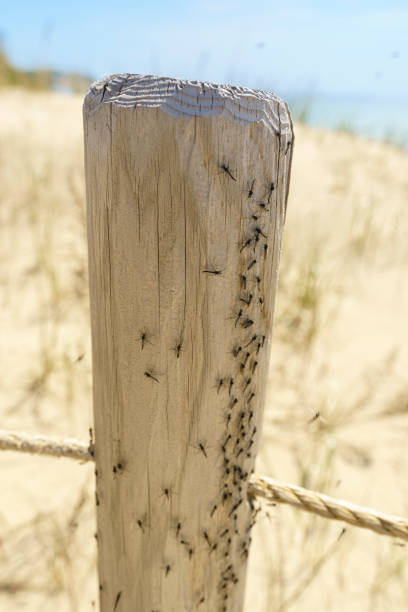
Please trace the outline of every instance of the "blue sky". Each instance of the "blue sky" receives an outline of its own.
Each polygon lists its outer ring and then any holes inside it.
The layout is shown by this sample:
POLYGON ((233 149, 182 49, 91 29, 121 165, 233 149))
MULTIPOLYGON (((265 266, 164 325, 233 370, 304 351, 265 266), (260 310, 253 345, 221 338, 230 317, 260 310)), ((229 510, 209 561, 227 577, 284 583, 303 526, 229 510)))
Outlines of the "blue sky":
POLYGON ((22 0, 15 2, 0 0, 0 28, 4 46, 13 63, 25 69, 40 66, 64 70, 74 70, 99 78, 115 72, 149 73, 267 88, 285 95, 289 92, 308 92, 408 100, 408 0, 318 0, 242 1, 227 0, 155 2, 122 0, 118 2, 75 0, 64 2, 41 0, 22 0))

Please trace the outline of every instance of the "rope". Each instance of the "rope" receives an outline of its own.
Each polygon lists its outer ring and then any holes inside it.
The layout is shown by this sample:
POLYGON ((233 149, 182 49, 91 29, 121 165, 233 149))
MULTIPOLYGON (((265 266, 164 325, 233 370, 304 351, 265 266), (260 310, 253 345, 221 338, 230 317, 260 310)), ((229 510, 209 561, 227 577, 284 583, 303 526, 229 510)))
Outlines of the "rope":
POLYGON ((346 501, 337 499, 287 483, 278 481, 262 476, 252 475, 249 492, 251 496, 263 498, 272 503, 280 503, 289 504, 305 511, 317 514, 326 518, 342 521, 358 527, 368 529, 380 534, 408 540, 408 520, 397 516, 384 514, 368 508, 359 506, 346 501))
POLYGON ((36 435, 20 432, 0 430, 0 450, 11 450, 34 454, 50 455, 57 457, 66 457, 84 462, 93 461, 93 450, 91 444, 87 446, 81 441, 71 438, 53 439, 46 436, 36 435))
MULTIPOLYGON (((252 497, 262 498, 272 504, 280 503, 291 505, 301 510, 320 515, 326 518, 345 522, 357 527, 368 529, 377 533, 403 539, 408 541, 408 520, 401 517, 384 514, 371 509, 363 507, 297 486, 262 476, 252 475, 249 484, 248 494, 252 497)), ((19 432, 0 430, 0 450, 9 450, 60 457, 66 457, 86 462, 94 460, 92 442, 88 445, 75 439, 67 438, 58 440, 47 437, 19 432)))

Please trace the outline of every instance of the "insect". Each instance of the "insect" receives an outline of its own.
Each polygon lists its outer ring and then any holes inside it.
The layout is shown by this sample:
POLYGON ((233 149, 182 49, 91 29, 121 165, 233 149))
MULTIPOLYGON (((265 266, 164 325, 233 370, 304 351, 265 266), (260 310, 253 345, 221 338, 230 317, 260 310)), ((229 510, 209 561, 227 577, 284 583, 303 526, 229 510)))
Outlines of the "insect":
POLYGON ((227 578, 225 578, 225 574, 227 574, 232 570, 233 566, 231 563, 222 573, 222 576, 224 576, 223 580, 227 580, 227 578))
POLYGON ((254 321, 249 318, 247 318, 242 322, 241 326, 246 329, 252 325, 253 325, 254 321))
POLYGON ((165 488, 163 489, 162 490, 162 495, 163 495, 168 499, 166 500, 170 500, 170 490, 169 488, 165 488))
POLYGON ((210 548, 211 548, 211 543, 210 539, 206 530, 204 530, 203 533, 203 535, 206 541, 210 548))
POLYGON ((232 436, 230 435, 232 434, 229 434, 226 439, 222 446, 223 451, 225 452, 226 448, 226 447, 232 436))
MULTIPOLYGON (((270 202, 270 198, 272 194, 275 189, 275 185, 272 181, 269 187, 269 192, 268 201, 268 205, 270 202)), ((286 156, 286 153, 285 154, 286 156)))
POLYGON ((224 379, 223 378, 219 378, 217 382, 217 394, 218 394, 222 387, 224 383, 224 379))
POLYGON ((250 378, 248 378, 245 383, 244 388, 244 393, 251 382, 252 379, 250 378))
POLYGON ((234 357, 237 357, 240 352, 241 352, 242 348, 241 346, 237 346, 239 347, 235 347, 232 349, 232 353, 234 357))
POLYGON ((214 505, 211 511, 210 516, 212 517, 216 511, 217 509, 217 505, 214 505))
POLYGON ((234 384, 234 379, 232 378, 230 378, 229 387, 229 396, 231 395, 231 391, 232 387, 234 384))
POLYGON ((267 239, 267 235, 258 227, 255 228, 255 233, 258 235, 262 236, 263 238, 267 239))
POLYGON ((107 87, 107 86, 106 82, 103 87, 102 93, 101 102, 103 102, 107 87))
POLYGON ((250 340, 244 347, 245 348, 246 348, 252 344, 257 338, 257 335, 254 335, 250 340))
POLYGON ((153 380, 157 383, 159 383, 159 380, 148 371, 146 371, 145 370, 144 375, 147 377, 153 380))
POLYGON ((251 303, 253 297, 252 293, 251 295, 250 293, 248 297, 240 297, 240 301, 244 302, 248 307, 251 303))
POLYGON ((90 454, 93 458, 94 454, 94 444, 93 429, 91 428, 89 428, 89 432, 90 440, 88 448, 89 455, 90 454))
POLYGON ((180 353, 182 352, 182 344, 183 343, 179 342, 171 349, 175 352, 177 359, 180 357, 180 353))
POLYGON ((229 533, 229 529, 226 529, 221 533, 220 538, 221 538, 228 534, 229 533))
POLYGON ((256 221, 260 218, 256 215, 252 215, 251 218, 256 221))
POLYGON ((199 443, 199 449, 205 457, 206 458, 207 458, 207 454, 205 448, 202 443, 199 443))
POLYGON ((251 261, 247 268, 247 270, 250 270, 256 263, 256 259, 255 259, 251 261))
POLYGON ((232 174, 230 170, 226 164, 224 162, 221 166, 221 168, 225 173, 229 175, 232 180, 236 181, 236 179, 232 174))
POLYGON ((256 361, 255 360, 252 366, 252 373, 253 375, 258 365, 258 362, 256 361))
POLYGON ((148 341, 148 335, 147 331, 143 330, 144 331, 141 331, 139 338, 141 345, 141 350, 143 350, 145 346, 145 345, 148 341))
POLYGON ((266 244, 264 244, 264 254, 265 258, 268 250, 268 245, 266 244))
POLYGON ((167 577, 171 570, 172 569, 170 565, 168 563, 165 568, 165 576, 167 577))
POLYGON ((267 204, 263 203, 264 202, 259 202, 258 204, 260 207, 261 208, 267 212, 269 210, 265 207, 267 207, 267 204))
POLYGON ((320 416, 320 412, 318 410, 308 422, 308 424, 310 424, 317 420, 320 416))
POLYGON ((249 405, 250 403, 254 397, 256 395, 254 394, 256 393, 252 392, 247 402, 249 405))
POLYGON ((176 538, 177 538, 180 532, 182 526, 181 522, 179 522, 177 523, 176 532, 176 538))
POLYGON ((241 283, 244 289, 246 289, 246 283, 247 279, 245 275, 241 275, 240 277, 241 283))
POLYGON ((209 270, 205 269, 207 270, 203 270, 203 273, 206 273, 216 275, 221 275, 222 271, 220 270, 209 270))
POLYGON ((253 192, 255 181, 255 179, 253 179, 251 186, 248 193, 248 199, 249 199, 253 196, 254 190, 253 192))
POLYGON ((242 315, 242 309, 240 309, 236 317, 235 322, 235 327, 236 327, 242 315))
POLYGON ((121 597, 122 592, 120 591, 119 591, 116 596, 115 603, 113 609, 113 611, 115 611, 118 605, 119 601, 121 597))
POLYGON ((240 253, 242 253, 242 251, 250 245, 252 241, 252 238, 248 238, 250 239, 247 239, 243 245, 242 245, 240 249, 240 253))
POLYGON ((244 365, 246 365, 248 360, 250 356, 250 354, 248 351, 245 356, 244 363, 243 361, 244 365))
POLYGON ((235 405, 238 404, 238 401, 236 397, 234 397, 231 402, 230 406, 230 410, 232 410, 235 405))

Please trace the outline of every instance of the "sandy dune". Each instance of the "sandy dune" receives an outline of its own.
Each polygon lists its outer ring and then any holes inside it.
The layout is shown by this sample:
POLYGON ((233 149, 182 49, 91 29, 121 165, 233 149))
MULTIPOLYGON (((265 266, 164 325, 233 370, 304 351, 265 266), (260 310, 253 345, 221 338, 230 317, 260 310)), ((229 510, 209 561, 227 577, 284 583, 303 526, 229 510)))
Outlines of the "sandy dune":
MULTIPOLYGON (((281 263, 280 286, 263 442, 257 471, 394 514, 408 515, 408 446, 406 442, 408 430, 408 281, 408 154, 393 147, 344 134, 297 126, 292 184, 281 263), (309 423, 317 411, 321 417, 309 423)), ((92 423, 90 350, 82 144, 81 98, 3 90, 0 99, 0 334, 1 427, 86 438, 92 423)), ((71 462, 2 452, 0 456, 0 611, 83 611, 97 608, 92 467, 71 462)), ((408 604, 406 548, 393 540, 351 528, 337 541, 343 526, 284 507, 269 508, 255 529, 250 561, 246 611, 317 611, 407 610, 408 604)))

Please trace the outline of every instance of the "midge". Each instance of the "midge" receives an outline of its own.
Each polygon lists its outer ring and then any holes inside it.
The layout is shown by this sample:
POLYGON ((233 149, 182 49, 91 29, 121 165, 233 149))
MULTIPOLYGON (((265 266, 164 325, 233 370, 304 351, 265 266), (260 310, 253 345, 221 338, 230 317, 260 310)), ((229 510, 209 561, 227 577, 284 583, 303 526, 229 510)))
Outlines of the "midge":
POLYGON ((221 170, 223 170, 232 180, 236 181, 236 179, 232 174, 229 168, 226 164, 227 163, 224 163, 220 165, 221 170))
POLYGON ((115 611, 117 609, 122 593, 123 592, 119 591, 116 596, 115 602, 113 607, 113 611, 115 611))
POLYGON ((146 329, 142 329, 144 330, 141 330, 139 335, 139 339, 141 346, 141 350, 145 349, 144 348, 147 343, 151 344, 150 340, 151 336, 147 330, 146 329))
POLYGON ((274 182, 271 182, 269 186, 268 205, 270 203, 270 199, 272 194, 275 189, 275 185, 274 182))
POLYGON ((162 491, 161 496, 165 496, 168 501, 170 500, 171 490, 170 488, 166 487, 167 488, 163 488, 162 491))
POLYGON ((144 376, 150 379, 151 379, 157 383, 161 382, 151 373, 152 372, 146 371, 144 372, 144 376))
POLYGON ((240 249, 240 253, 242 253, 244 249, 248 247, 251 243, 253 239, 254 238, 248 238, 243 244, 240 249))
POLYGON ((225 380, 224 378, 218 377, 216 382, 217 394, 219 393, 224 384, 225 380))
POLYGON ((214 275, 220 275, 222 274, 222 270, 213 269, 215 270, 208 269, 206 269, 201 272, 214 275))
POLYGON ((249 199, 253 196, 254 192, 254 187, 256 178, 255 180, 254 178, 249 189, 248 195, 248 199, 249 199))
POLYGON ((167 577, 172 569, 170 564, 167 564, 165 568, 165 576, 167 577))
POLYGON ((208 457, 207 453, 207 449, 205 445, 201 442, 199 442, 197 446, 193 446, 191 447, 198 451, 207 459, 208 457))
POLYGON ((183 349, 182 346, 182 341, 180 341, 176 343, 171 349, 176 355, 177 359, 179 358, 181 353, 183 349))

